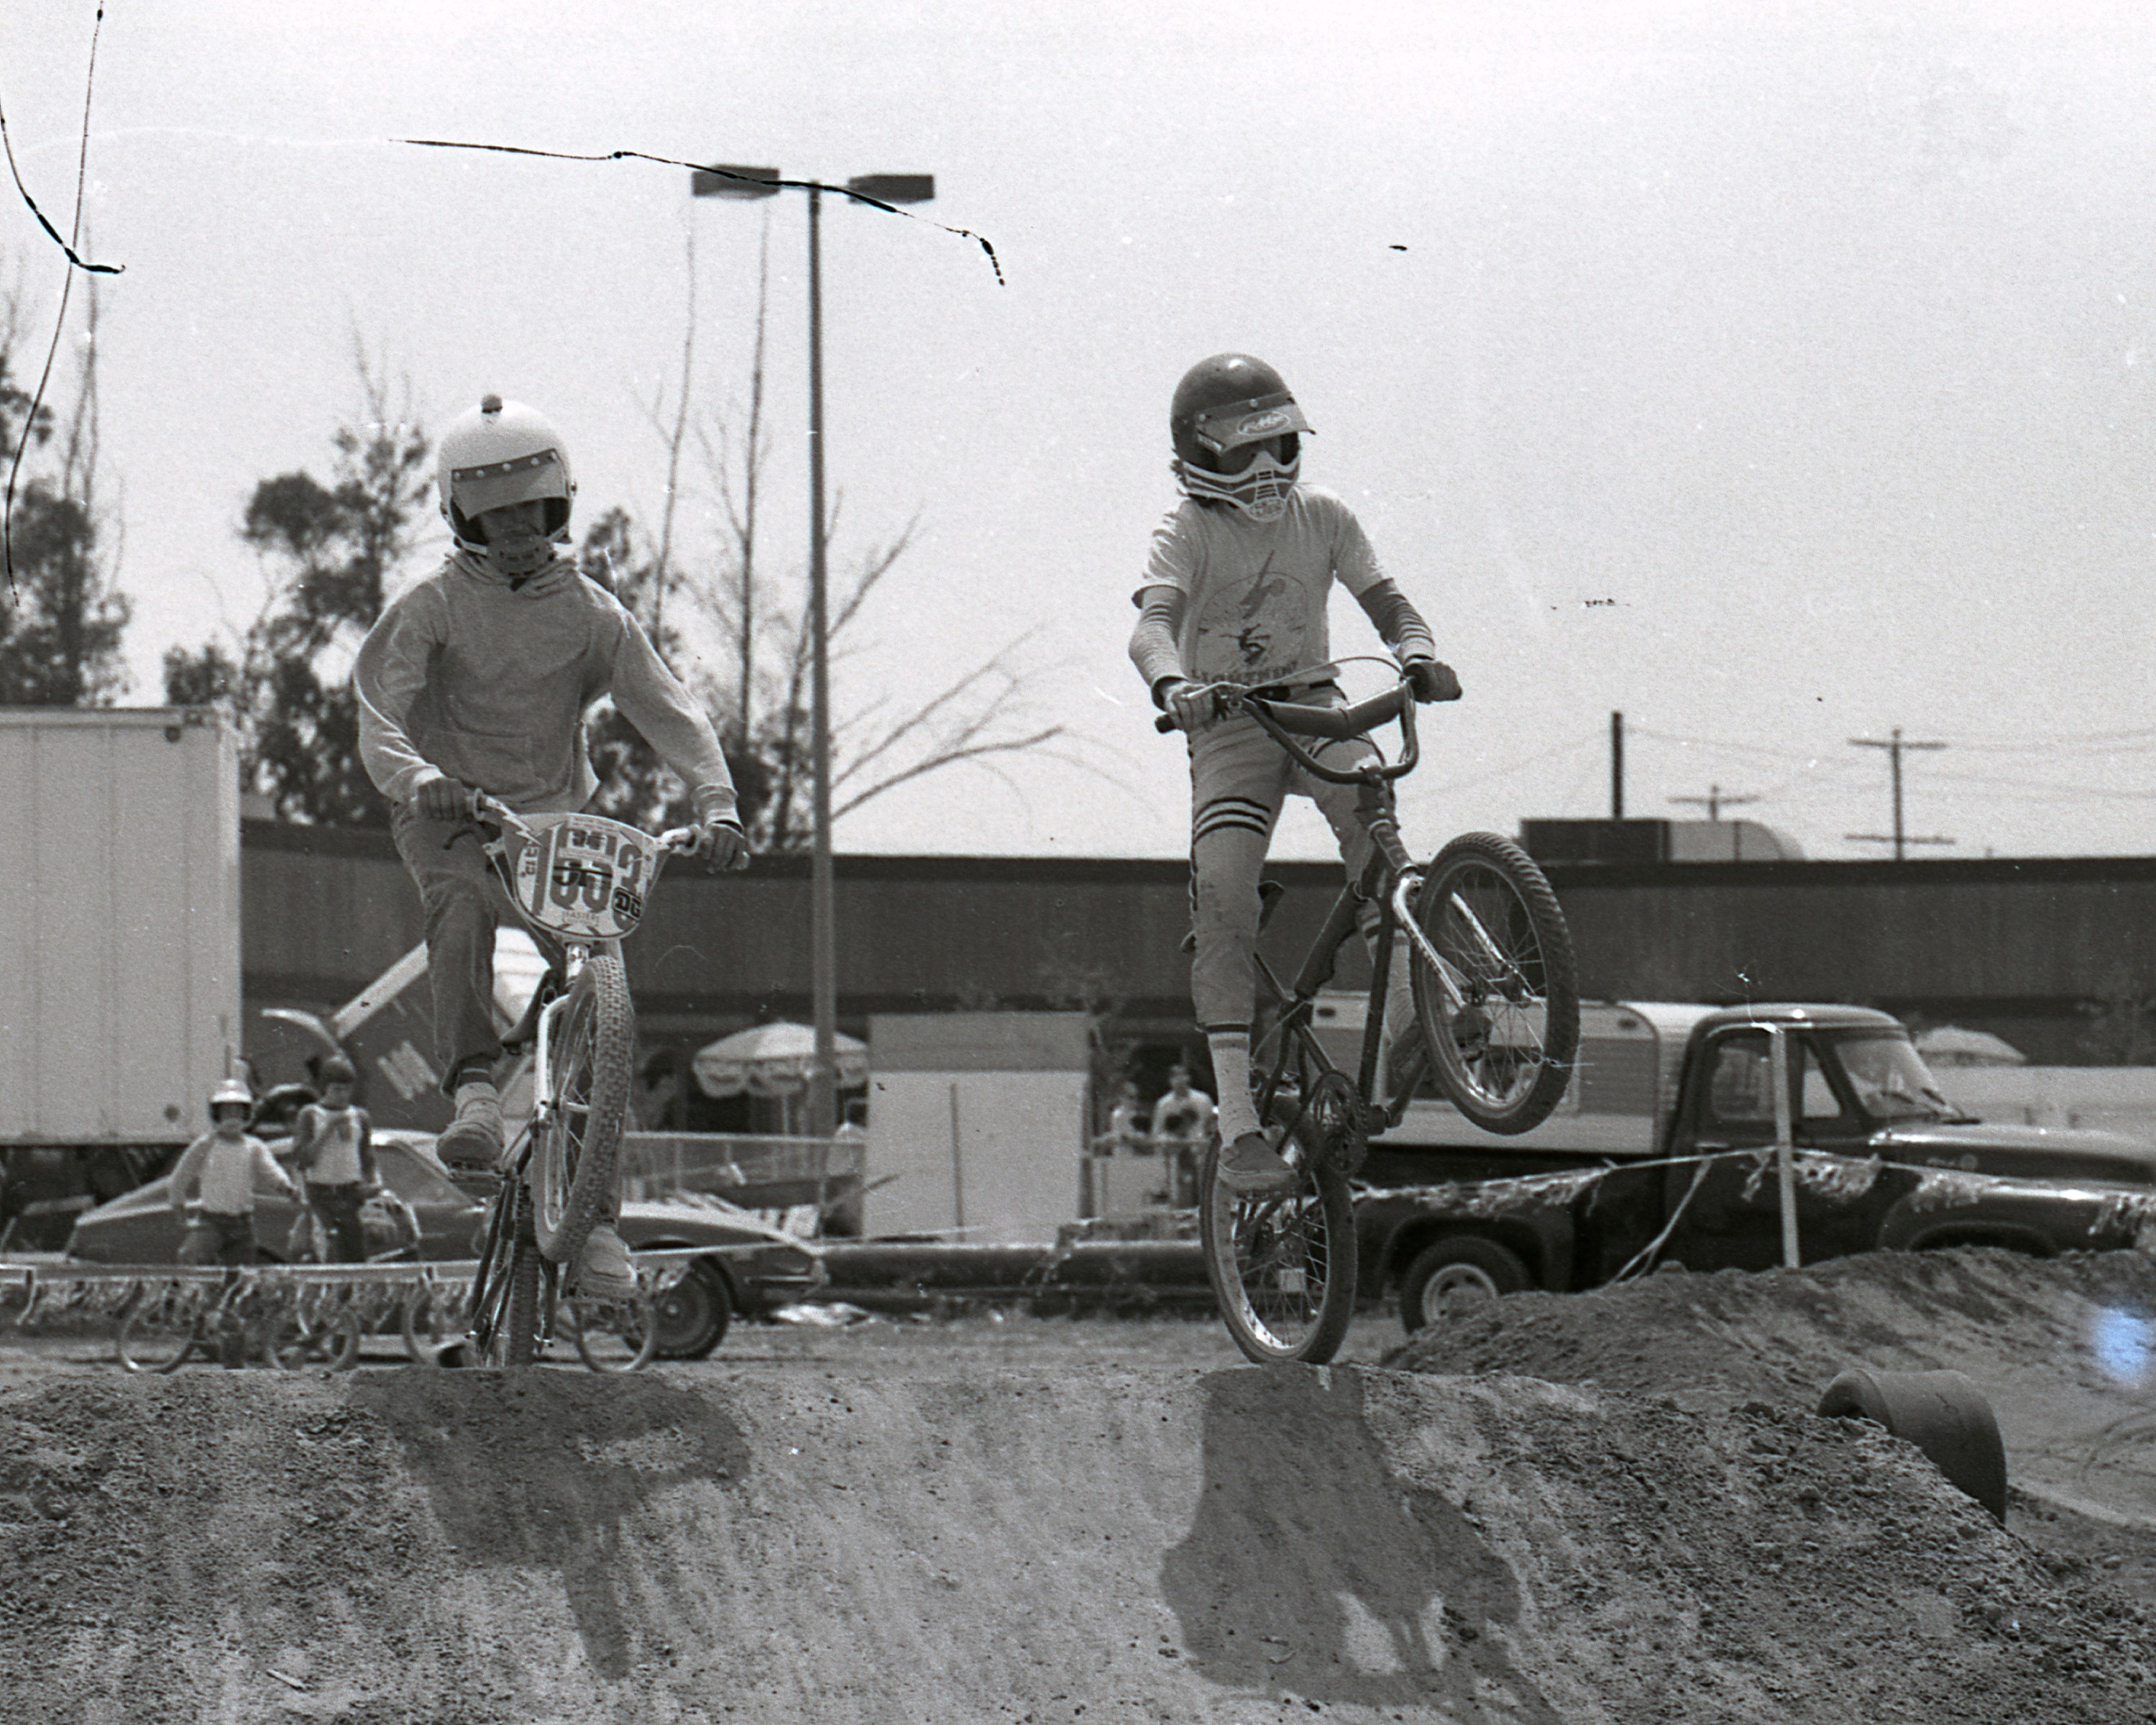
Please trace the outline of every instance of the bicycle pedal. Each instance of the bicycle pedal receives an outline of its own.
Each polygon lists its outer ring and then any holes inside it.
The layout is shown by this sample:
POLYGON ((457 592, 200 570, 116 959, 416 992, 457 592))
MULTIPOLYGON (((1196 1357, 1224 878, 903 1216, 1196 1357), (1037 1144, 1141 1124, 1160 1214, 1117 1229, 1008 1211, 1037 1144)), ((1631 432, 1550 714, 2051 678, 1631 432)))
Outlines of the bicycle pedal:
POLYGON ((452 1183, 467 1196, 480 1202, 490 1202, 502 1189, 505 1179, 500 1170, 493 1168, 444 1164, 444 1170, 452 1183))

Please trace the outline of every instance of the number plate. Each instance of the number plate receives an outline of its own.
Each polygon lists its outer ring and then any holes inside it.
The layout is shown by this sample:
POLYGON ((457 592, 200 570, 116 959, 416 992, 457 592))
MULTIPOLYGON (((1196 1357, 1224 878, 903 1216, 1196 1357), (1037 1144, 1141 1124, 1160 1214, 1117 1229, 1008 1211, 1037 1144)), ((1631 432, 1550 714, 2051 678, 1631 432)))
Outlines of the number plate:
POLYGON ((635 929, 662 855, 655 842, 636 828, 598 817, 554 814, 526 817, 533 836, 515 845, 512 874, 514 895, 526 917, 551 932, 576 940, 619 939, 635 929))

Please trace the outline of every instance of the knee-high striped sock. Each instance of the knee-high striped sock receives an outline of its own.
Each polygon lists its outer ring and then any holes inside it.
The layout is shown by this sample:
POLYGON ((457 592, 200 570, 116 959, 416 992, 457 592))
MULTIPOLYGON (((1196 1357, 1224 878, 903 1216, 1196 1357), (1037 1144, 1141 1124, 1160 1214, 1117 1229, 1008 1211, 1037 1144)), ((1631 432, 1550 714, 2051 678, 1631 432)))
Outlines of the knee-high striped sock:
POLYGON ((1217 1103, 1219 1127, 1224 1145, 1232 1145, 1239 1137, 1260 1129, 1252 1098, 1250 1076, 1250 1037, 1247 1029, 1209 1030, 1207 1037, 1218 1092, 1217 1103))

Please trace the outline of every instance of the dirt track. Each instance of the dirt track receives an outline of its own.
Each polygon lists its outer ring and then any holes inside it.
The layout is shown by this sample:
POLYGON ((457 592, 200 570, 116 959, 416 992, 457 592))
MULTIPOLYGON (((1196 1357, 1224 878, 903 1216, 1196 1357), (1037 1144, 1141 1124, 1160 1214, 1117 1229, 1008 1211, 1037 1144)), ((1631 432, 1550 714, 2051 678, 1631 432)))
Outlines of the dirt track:
POLYGON ((2087 1570, 2043 1557, 1952 1491, 1911 1449, 1866 1428, 1808 1418, 1792 1394, 1725 1413, 1522 1378, 1171 1365, 1181 1335, 1217 1361, 1217 1332, 1204 1326, 1036 1326, 1055 1365, 1028 1364, 1027 1336, 835 1335, 639 1380, 373 1368, 338 1380, 192 1368, 162 1381, 62 1363, 0 1394, 0 1720, 814 1721, 1445 1719, 1491 1721, 2135 1720, 2156 1714, 2156 1635, 2131 1602, 2087 1570))

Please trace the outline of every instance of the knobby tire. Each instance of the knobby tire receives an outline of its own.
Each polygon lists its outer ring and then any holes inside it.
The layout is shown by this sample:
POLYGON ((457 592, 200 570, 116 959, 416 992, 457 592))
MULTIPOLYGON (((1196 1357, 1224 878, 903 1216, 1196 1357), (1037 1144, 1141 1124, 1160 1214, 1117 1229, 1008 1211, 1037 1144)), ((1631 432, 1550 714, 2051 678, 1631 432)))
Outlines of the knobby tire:
POLYGON ((1224 1322, 1243 1354, 1257 1363, 1330 1362, 1344 1339, 1353 1312, 1358 1275, 1355 1227, 1348 1178, 1332 1147, 1303 1120, 1291 1098, 1276 1101, 1275 1131, 1298 1173, 1298 1187, 1283 1196, 1240 1197, 1216 1178, 1223 1147, 1216 1141, 1204 1160, 1199 1201, 1200 1232, 1207 1271, 1224 1322))
POLYGON ((593 1225, 611 1211, 618 1151, 629 1102, 634 1033, 634 1014, 622 961, 616 953, 594 953, 577 976, 561 1020, 564 1027, 558 1045, 550 1048, 550 1076, 557 1106, 535 1149, 532 1160, 533 1231, 540 1251, 554 1265, 572 1266, 593 1225))
POLYGON ((1540 1125, 1558 1106, 1571 1078, 1579 1037, 1577 967, 1568 928, 1553 891, 1540 869, 1517 845, 1497 834, 1471 832, 1442 848, 1427 870, 1414 908, 1417 924, 1449 965, 1468 998, 1458 1012, 1412 938, 1402 941, 1431 1071, 1442 1094, 1473 1124, 1492 1133, 1517 1136, 1540 1125))

